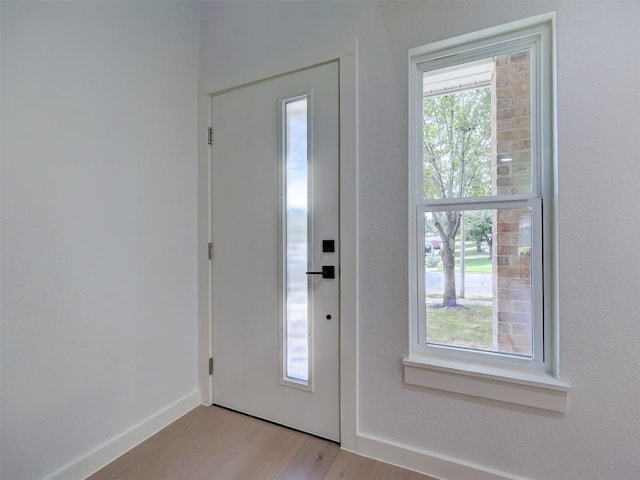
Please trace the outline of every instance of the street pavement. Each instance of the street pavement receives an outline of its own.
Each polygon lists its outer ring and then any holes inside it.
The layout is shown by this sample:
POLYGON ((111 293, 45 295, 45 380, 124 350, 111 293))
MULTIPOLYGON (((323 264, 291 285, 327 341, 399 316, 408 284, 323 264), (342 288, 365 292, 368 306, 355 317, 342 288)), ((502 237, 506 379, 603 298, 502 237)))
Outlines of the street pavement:
MULTIPOLYGON (((464 293, 466 297, 473 296, 492 298, 492 275, 481 273, 465 273, 465 291, 464 293)), ((442 294, 444 291, 444 275, 442 272, 427 270, 425 273, 426 294, 442 294)), ((459 295, 460 292, 460 273, 456 272, 456 290, 459 295)))

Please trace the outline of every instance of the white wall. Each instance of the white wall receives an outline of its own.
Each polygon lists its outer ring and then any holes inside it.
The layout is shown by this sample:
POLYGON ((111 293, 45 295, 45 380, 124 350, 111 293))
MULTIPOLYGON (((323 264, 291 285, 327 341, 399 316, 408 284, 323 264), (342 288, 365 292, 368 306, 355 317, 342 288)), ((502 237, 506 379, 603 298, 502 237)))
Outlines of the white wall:
POLYGON ((640 270, 635 258, 639 235, 640 82, 640 3, 519 2, 396 2, 204 3, 201 8, 200 77, 198 73, 198 5, 182 2, 90 3, 1 2, 1 293, 1 477, 12 480, 44 478, 196 390, 196 274, 196 92, 207 93, 358 50, 359 232, 359 434, 521 477, 544 480, 635 479, 640 468, 640 360, 637 286, 640 270), (405 386, 399 362, 407 352, 406 181, 407 133, 407 51, 410 47, 557 9, 560 178, 561 378, 573 385, 568 414, 560 415, 405 386))
POLYGON ((360 435, 524 478, 554 480, 635 479, 640 468, 640 360, 637 286, 640 280, 640 267, 636 259, 640 227, 639 217, 640 143, 640 39, 637 26, 640 4, 609 2, 528 2, 302 3, 215 3, 202 6, 200 93, 221 89, 350 52, 357 42, 358 63, 359 221, 359 317, 358 418, 360 435), (407 162, 407 52, 409 48, 552 10, 557 10, 559 171, 561 379, 573 385, 568 414, 561 415, 403 385, 400 360, 407 354, 407 162))
POLYGON ((1 239, 2 297, 2 478, 7 480, 38 479, 51 474, 179 400, 197 394, 196 241, 196 138, 199 23, 197 4, 155 2, 105 3, 83 2, 2 2, 2 11, 2 171, 2 235, 1 239))

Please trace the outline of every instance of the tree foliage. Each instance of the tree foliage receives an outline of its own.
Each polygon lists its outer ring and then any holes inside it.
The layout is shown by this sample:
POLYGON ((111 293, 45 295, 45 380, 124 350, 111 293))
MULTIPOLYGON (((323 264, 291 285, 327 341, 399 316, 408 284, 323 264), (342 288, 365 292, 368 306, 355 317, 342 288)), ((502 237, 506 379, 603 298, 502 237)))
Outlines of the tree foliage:
POLYGON ((479 249, 482 242, 486 242, 489 248, 489 253, 491 253, 492 245, 492 231, 493 233, 492 225, 493 223, 491 210, 473 210, 465 213, 465 225, 467 234, 477 243, 479 249))
MULTIPOLYGON (((446 199, 490 195, 491 188, 491 89, 487 87, 466 90, 445 94, 424 97, 423 104, 423 190, 426 199, 446 199)), ((433 225, 442 239, 442 252, 445 286, 443 306, 456 306, 455 269, 455 240, 460 227, 461 212, 454 210, 448 210, 443 212, 432 212, 433 225)))
POLYGON ((491 92, 488 87, 435 96, 425 97, 423 104, 424 184, 424 193, 426 198, 454 198, 487 195, 491 192, 490 156, 491 152, 491 92))

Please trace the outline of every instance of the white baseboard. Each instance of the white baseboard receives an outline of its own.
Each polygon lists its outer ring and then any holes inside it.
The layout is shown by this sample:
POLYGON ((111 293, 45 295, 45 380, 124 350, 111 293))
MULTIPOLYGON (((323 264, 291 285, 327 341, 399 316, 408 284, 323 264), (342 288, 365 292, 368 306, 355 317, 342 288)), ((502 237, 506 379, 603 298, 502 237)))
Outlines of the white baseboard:
POLYGON ((80 458, 66 465, 45 478, 44 480, 76 480, 88 477, 137 445, 196 407, 201 404, 200 391, 196 390, 173 403, 98 447, 90 451, 80 458))
POLYGON ((357 449, 355 453, 378 460, 431 476, 441 480, 525 480, 523 478, 453 458, 438 455, 364 435, 357 435, 357 449))

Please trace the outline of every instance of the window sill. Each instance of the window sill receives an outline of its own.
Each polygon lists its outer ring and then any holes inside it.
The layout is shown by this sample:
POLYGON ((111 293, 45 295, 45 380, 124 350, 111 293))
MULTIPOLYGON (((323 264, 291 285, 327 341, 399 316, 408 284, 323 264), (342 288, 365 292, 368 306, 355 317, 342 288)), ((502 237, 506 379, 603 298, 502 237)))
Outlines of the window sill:
POLYGON ((568 394, 571 387, 544 373, 522 373, 491 367, 471 365, 465 363, 439 359, 429 359, 421 357, 412 357, 403 359, 404 371, 404 383, 466 395, 495 400, 547 410, 564 413, 568 408, 568 394))

